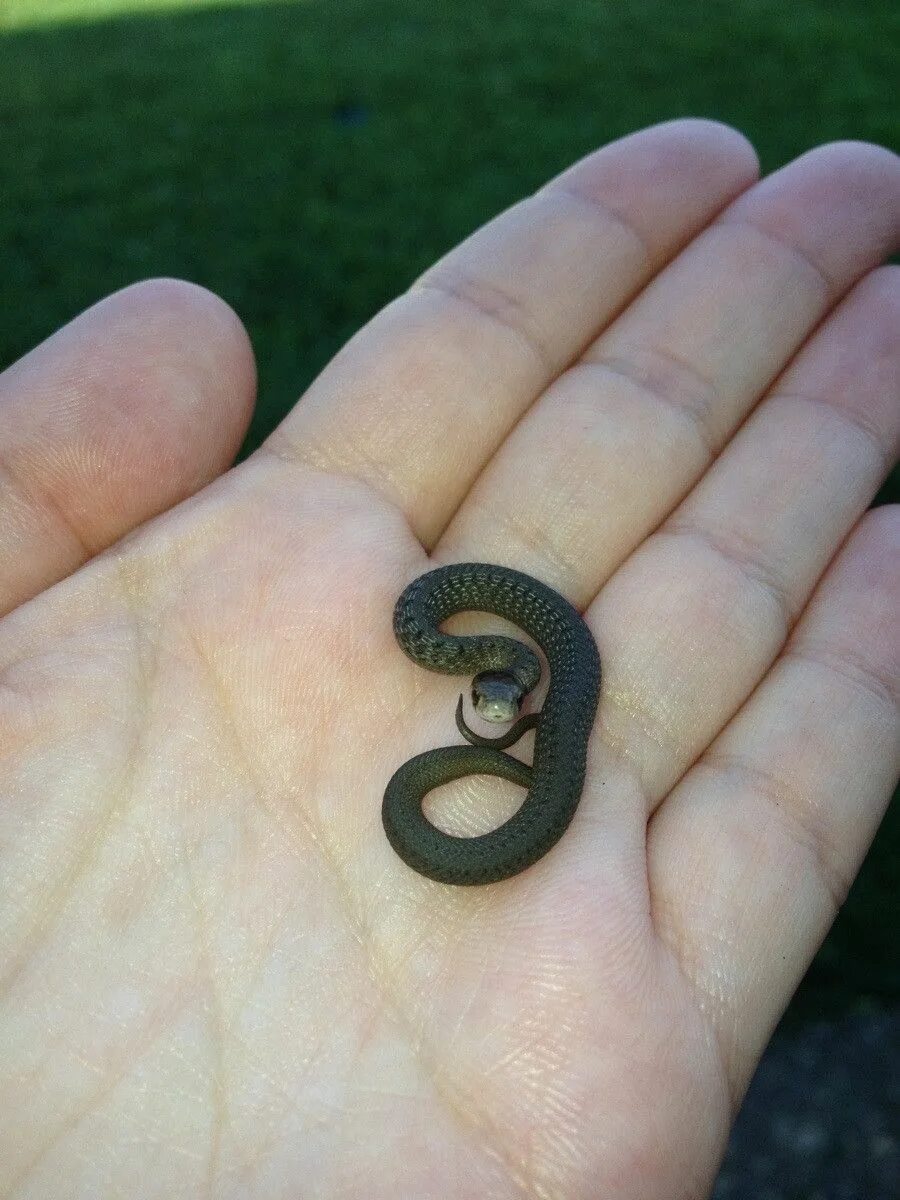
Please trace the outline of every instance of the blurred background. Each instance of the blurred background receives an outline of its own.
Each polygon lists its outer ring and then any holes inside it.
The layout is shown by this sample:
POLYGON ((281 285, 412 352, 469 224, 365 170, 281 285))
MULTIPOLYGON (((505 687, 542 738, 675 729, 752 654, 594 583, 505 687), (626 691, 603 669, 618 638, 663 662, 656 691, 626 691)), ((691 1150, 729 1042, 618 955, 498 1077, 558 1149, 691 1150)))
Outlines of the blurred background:
MULTIPOLYGON (((208 286, 232 304, 250 331, 259 364, 260 399, 245 451, 265 436, 344 341, 448 247, 590 149, 648 124, 681 115, 714 117, 734 124, 754 141, 766 174, 815 144, 838 138, 866 139, 898 149, 897 52, 900 47, 900 9, 888 0, 708 0, 687 5, 650 0, 495 0, 441 5, 409 0, 0 0, 0 370, 104 294, 148 275, 175 275, 208 286)), ((894 1200, 900 1195, 900 906, 891 875, 900 849, 900 806, 894 805, 841 915, 775 1035, 740 1116, 715 1193, 717 1200, 894 1200)), ((877 501, 900 498, 896 471, 877 501)))

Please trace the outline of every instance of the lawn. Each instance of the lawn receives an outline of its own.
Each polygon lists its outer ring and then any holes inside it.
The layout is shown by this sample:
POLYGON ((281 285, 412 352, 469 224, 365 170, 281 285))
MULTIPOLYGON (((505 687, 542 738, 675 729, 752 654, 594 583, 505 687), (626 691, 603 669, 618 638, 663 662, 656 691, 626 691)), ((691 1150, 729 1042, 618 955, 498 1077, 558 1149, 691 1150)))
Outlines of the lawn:
MULTIPOLYGON (((230 301, 250 329, 260 365, 261 398, 248 446, 260 440, 347 337, 451 244, 577 157, 620 134, 674 115, 706 115, 734 123, 754 141, 766 173, 817 143, 847 136, 892 144, 897 135, 894 58, 900 15, 889 1, 757 0, 681 5, 653 0, 529 0, 443 5, 401 0, 213 4, 206 0, 0 0, 0 114, 4 150, 0 173, 0 367, 99 297, 138 278, 167 273, 204 283, 230 301)), ((792 1019, 828 1007, 897 1000, 900 990, 893 935, 900 919, 890 873, 900 847, 900 816, 895 805, 849 901, 791 1009, 792 1019)))

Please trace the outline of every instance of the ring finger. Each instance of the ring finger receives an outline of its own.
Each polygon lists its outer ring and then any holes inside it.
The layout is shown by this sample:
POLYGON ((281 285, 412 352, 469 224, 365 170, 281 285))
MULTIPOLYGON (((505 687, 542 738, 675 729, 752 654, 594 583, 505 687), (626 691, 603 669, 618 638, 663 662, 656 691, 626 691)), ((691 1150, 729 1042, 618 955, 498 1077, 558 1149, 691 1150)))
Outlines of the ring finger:
POLYGON ((900 434, 900 414, 896 402, 900 372, 900 269, 888 266, 868 274, 824 323, 700 483, 672 515, 617 572, 588 612, 601 631, 607 667, 602 740, 637 776, 649 808, 655 806, 749 695, 776 657, 823 571, 874 495, 894 459, 900 434))

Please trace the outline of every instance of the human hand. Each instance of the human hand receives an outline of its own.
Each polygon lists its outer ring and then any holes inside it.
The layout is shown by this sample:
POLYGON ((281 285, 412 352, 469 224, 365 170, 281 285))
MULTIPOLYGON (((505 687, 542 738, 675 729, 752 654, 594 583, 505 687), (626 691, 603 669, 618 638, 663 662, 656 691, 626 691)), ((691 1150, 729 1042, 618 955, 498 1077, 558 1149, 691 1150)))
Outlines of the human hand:
MULTIPOLYGON (((0 1195, 17 1200, 87 1197, 594 1198, 686 1200, 709 1193, 733 1115, 769 1035, 833 918, 873 835, 897 773, 897 511, 864 512, 897 452, 900 273, 879 263, 900 244, 900 163, 884 149, 852 142, 818 148, 755 186, 755 156, 740 134, 707 120, 658 125, 599 150, 454 250, 350 341, 262 449, 226 475, 253 404, 254 372, 246 337, 229 309, 192 285, 156 281, 119 292, 76 320, 1 377, 0 868, 4 894, 0 963, 0 1195), (603 689, 580 809, 562 840, 530 870, 500 885, 455 889, 418 877, 393 854, 381 830, 381 797, 390 774, 413 753, 457 741, 452 717, 460 682, 415 668, 394 642, 390 613, 403 586, 436 562, 499 562, 543 579, 584 610, 603 656, 603 689)), ((433 796, 432 817, 454 832, 485 831, 512 812, 522 793, 497 779, 472 778, 433 796)))

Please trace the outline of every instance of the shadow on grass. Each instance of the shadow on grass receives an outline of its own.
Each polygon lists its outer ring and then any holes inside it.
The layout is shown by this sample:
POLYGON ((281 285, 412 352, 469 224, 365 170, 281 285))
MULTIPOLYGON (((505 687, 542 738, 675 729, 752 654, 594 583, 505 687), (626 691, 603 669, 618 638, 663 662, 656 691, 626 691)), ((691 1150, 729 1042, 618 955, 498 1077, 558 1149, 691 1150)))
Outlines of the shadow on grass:
MULTIPOLYGON (((890 40, 876 36, 879 6, 755 3, 752 26, 740 5, 684 11, 648 0, 615 6, 572 5, 566 0, 523 0, 484 12, 468 6, 426 8, 415 0, 348 0, 340 5, 309 1, 189 12, 180 10, 0 35, 0 108, 5 150, 0 171, 1 364, 11 361, 85 306, 134 279, 161 274, 185 277, 212 288, 231 303, 249 327, 260 365, 261 399, 247 445, 257 444, 348 336, 440 254, 476 226, 600 143, 647 124, 680 115, 716 116, 751 136, 767 172, 814 144, 844 136, 888 143, 893 106, 890 40)), ((895 812, 884 828, 843 912, 787 1018, 900 995, 892 935, 900 915, 888 868, 900 849, 900 823, 895 812)))

